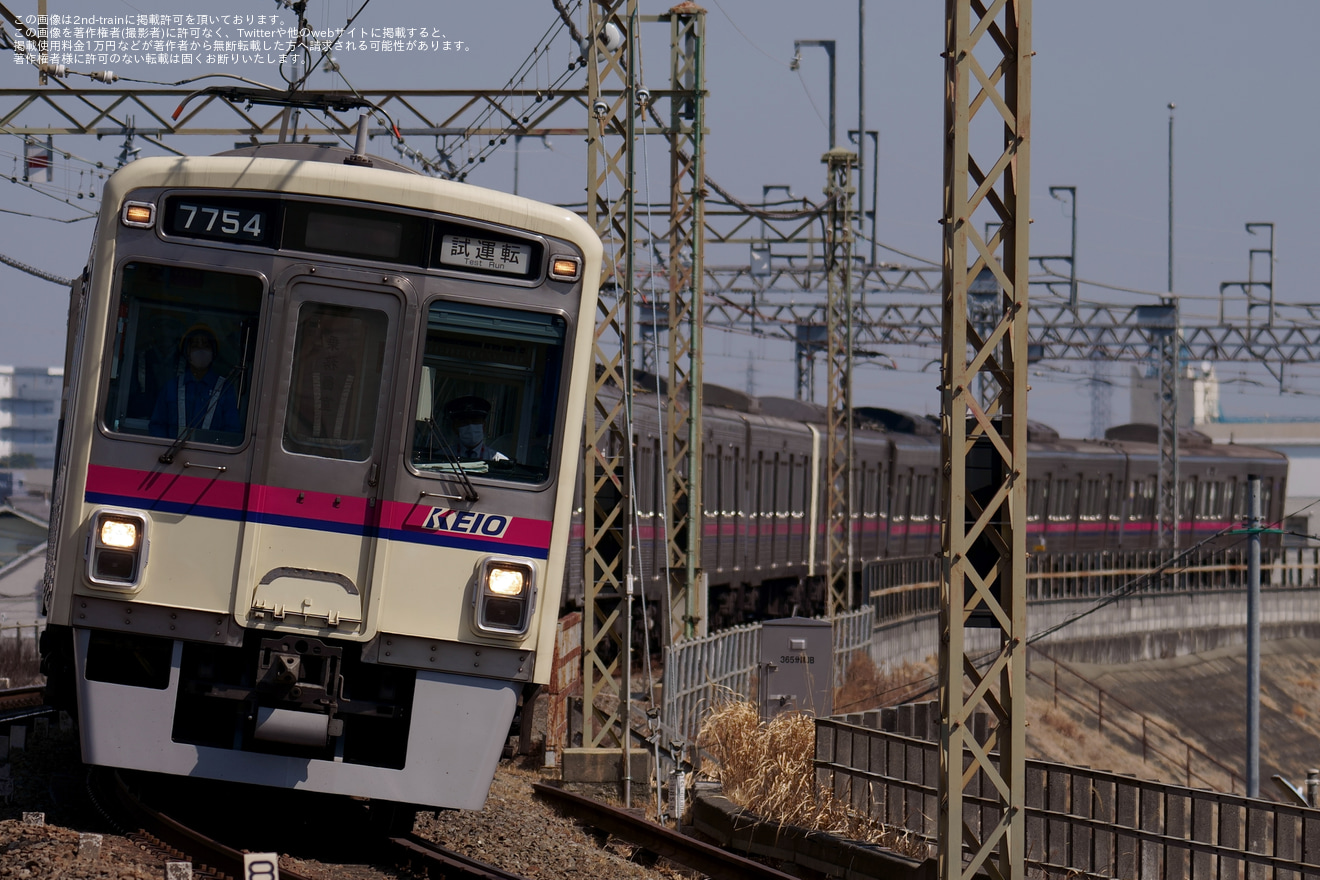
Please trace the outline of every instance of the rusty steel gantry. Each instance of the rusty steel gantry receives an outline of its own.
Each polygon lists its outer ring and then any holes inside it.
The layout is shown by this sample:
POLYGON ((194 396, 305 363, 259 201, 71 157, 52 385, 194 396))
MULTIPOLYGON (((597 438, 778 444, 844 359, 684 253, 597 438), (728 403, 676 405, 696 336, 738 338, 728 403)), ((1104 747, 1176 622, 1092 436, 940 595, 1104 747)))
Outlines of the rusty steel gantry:
MULTIPOLYGON (((588 4, 588 157, 587 216, 615 259, 603 266, 602 293, 593 342, 595 366, 584 439, 584 661, 583 745, 591 749, 623 745, 627 720, 610 705, 626 706, 620 660, 628 655, 620 634, 620 614, 633 587, 629 578, 634 536, 631 410, 637 234, 634 170, 639 125, 652 111, 652 94, 641 87, 636 42, 641 23, 668 23, 671 41, 669 125, 655 129, 669 138, 670 174, 668 223, 663 236, 666 243, 668 357, 664 391, 667 419, 663 427, 668 586, 666 642, 693 636, 704 624, 704 591, 700 588, 701 488, 701 332, 704 236, 704 9, 686 2, 659 16, 638 16, 636 0, 594 0, 588 4), (608 39, 607 27, 623 39, 608 39)), ((648 229, 648 243, 659 237, 648 229)))
POLYGON ((589 2, 587 62, 587 219, 606 245, 592 346, 594 367, 589 386, 583 442, 583 571, 584 593, 582 644, 583 663, 582 746, 591 749, 619 747, 626 743, 624 709, 627 684, 621 680, 622 661, 627 651, 623 630, 633 532, 630 513, 632 498, 632 447, 626 407, 633 382, 627 344, 632 323, 632 285, 635 244, 633 164, 637 117, 634 44, 631 38, 606 45, 602 35, 607 23, 630 35, 637 21, 637 0, 621 0, 605 6, 589 2))
POLYGON ((967 880, 984 869, 996 880, 1023 880, 1024 869, 1026 622, 1025 602, 1027 434, 1031 0, 946 0, 946 68, 941 416, 944 468, 940 642, 941 746, 938 859, 941 880, 967 880), (983 338, 969 316, 968 288, 984 267, 992 272, 1001 289, 990 315, 993 328, 983 338), (971 140, 972 122, 981 112, 1003 135, 988 152, 985 139, 971 140), (976 230, 981 216, 1002 224, 987 242, 976 230), (976 399, 976 378, 988 373, 989 400, 976 399), (979 711, 993 719, 983 734, 971 723, 979 711), (974 626, 990 633, 989 640, 968 639, 974 626), (978 804, 968 800, 972 791, 979 792, 978 804), (968 468, 975 451, 978 468, 968 468))
POLYGON ((828 219, 825 249, 825 266, 828 279, 826 346, 828 369, 828 394, 825 469, 827 496, 826 572, 828 613, 831 618, 854 608, 853 563, 854 559, 853 502, 855 488, 853 394, 854 312, 852 274, 853 231, 852 197, 854 193, 852 178, 858 155, 843 148, 833 148, 822 157, 828 171, 827 187, 828 219))

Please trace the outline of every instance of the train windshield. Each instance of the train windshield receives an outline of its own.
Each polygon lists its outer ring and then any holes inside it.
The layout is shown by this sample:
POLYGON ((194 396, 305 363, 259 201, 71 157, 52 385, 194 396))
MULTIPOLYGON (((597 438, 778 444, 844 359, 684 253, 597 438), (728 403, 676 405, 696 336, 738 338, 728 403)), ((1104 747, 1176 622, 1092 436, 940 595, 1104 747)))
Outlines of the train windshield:
POLYGON ((567 322, 558 315, 437 301, 430 308, 411 459, 414 467, 421 472, 451 472, 458 467, 468 472, 527 483, 543 483, 550 474, 551 449, 559 398, 567 322))
POLYGON ((263 284, 254 276, 132 261, 122 269, 120 298, 104 417, 107 428, 115 432, 230 446, 243 443, 263 284))

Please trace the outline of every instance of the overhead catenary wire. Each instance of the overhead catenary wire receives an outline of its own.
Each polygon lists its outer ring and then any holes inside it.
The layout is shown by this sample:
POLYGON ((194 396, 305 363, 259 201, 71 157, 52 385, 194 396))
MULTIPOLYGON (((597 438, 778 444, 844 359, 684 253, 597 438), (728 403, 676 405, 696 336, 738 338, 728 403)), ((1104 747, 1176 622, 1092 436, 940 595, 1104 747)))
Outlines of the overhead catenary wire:
POLYGON ((18 270, 50 282, 66 287, 73 285, 73 280, 55 275, 36 268, 6 255, 0 253, 0 262, 18 270))

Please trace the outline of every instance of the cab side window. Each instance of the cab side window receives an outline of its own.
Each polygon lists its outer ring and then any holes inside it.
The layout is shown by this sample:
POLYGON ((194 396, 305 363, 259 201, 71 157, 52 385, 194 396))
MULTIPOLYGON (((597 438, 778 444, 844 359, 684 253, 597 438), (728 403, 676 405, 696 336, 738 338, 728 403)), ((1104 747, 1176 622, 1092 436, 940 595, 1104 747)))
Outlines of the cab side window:
POLYGON ((263 286, 255 276, 131 261, 123 266, 103 422, 111 432, 233 447, 244 443, 263 286))

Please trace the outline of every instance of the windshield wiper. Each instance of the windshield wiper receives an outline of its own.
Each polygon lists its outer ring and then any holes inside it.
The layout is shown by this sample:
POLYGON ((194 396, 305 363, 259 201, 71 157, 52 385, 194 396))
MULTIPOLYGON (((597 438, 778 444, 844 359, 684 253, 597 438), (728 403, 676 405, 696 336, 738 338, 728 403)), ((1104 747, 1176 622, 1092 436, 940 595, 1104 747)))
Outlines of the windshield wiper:
POLYGON ((465 501, 479 501, 479 495, 474 487, 460 458, 443 435, 438 429, 433 418, 429 418, 425 420, 431 440, 439 440, 440 450, 447 460, 453 472, 457 474, 463 486, 465 501))
MULTIPOLYGON (((202 407, 189 423, 183 433, 179 435, 167 450, 157 458, 160 463, 168 465, 172 463, 176 454, 192 436, 199 426, 209 409, 209 405, 202 407)), ((242 370, 236 364, 222 380, 232 388, 232 379, 242 370)), ((216 398, 216 406, 218 407, 220 399, 216 398)), ((235 401, 237 407, 237 394, 235 401)), ((176 378, 176 382, 180 380, 176 378)))

